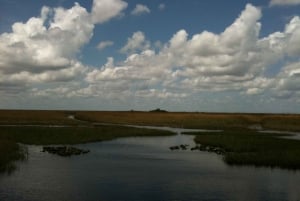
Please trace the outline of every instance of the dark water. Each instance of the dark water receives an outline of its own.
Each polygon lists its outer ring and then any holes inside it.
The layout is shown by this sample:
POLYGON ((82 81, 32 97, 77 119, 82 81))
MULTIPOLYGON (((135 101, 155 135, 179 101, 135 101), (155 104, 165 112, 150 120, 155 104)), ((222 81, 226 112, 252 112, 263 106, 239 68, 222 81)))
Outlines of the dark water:
POLYGON ((277 169, 246 167, 230 167, 223 163, 221 157, 212 153, 184 151, 169 151, 168 146, 193 143, 192 136, 177 135, 172 137, 130 138, 119 139, 107 142, 78 145, 78 147, 91 149, 90 154, 65 158, 41 152, 41 146, 29 146, 29 161, 19 164, 19 170, 12 175, 0 175, 0 201, 8 201, 165 201, 232 200, 241 201, 270 200, 275 201, 288 200, 295 201, 300 200, 300 172, 296 172, 277 169))

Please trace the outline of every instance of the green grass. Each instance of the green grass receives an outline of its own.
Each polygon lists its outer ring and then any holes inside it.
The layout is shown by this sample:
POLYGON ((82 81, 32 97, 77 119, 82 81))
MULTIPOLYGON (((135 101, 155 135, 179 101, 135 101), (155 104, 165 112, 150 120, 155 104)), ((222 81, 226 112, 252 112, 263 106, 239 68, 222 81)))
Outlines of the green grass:
POLYGON ((197 133, 195 140, 196 143, 208 146, 212 146, 221 148, 226 151, 223 158, 226 163, 232 165, 251 165, 261 167, 261 166, 268 167, 277 167, 291 169, 300 169, 300 141, 295 140, 283 139, 274 136, 277 136, 275 135, 258 133, 253 131, 245 130, 243 131, 239 130, 234 131, 226 131, 219 133, 197 133))
POLYGON ((109 140, 121 137, 138 136, 161 136, 172 135, 173 133, 168 131, 164 131, 158 130, 137 128, 120 126, 98 126, 96 127, 1 127, 0 134, 0 139, 6 139, 26 144, 46 145, 53 144, 75 144, 91 142, 109 140))

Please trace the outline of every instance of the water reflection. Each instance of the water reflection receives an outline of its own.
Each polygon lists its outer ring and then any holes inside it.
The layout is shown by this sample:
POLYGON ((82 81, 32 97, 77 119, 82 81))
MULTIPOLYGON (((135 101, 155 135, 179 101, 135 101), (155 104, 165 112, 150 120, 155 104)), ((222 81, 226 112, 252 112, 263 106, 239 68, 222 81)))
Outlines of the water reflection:
POLYGON ((202 200, 290 200, 295 201, 300 199, 300 193, 298 188, 300 184, 300 173, 277 169, 245 167, 234 167, 228 166, 221 161, 222 157, 212 153, 185 151, 170 151, 167 147, 179 144, 193 144, 193 136, 178 135, 167 137, 136 137, 119 139, 105 142, 79 145, 80 148, 87 148, 91 150, 89 154, 76 157, 65 158, 41 152, 41 146, 29 146, 29 162, 20 165, 20 170, 11 176, 0 176, 0 200, 9 200, 32 201, 39 200, 43 201, 58 200, 85 200, 89 201, 110 200, 134 201, 177 200, 185 201, 202 200))
POLYGON ((285 139, 300 140, 300 132, 285 131, 269 130, 262 130, 264 131, 259 131, 260 133, 275 134, 279 134, 279 137, 285 139))

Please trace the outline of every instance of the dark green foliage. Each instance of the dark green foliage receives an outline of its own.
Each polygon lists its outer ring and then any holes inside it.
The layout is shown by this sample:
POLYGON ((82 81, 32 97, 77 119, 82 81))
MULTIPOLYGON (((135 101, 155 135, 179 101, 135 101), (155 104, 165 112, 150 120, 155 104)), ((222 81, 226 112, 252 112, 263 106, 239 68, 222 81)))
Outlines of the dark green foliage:
POLYGON ((53 144, 75 144, 91 142, 97 141, 110 140, 118 137, 139 136, 156 136, 171 135, 174 133, 167 131, 154 130, 148 129, 136 128, 121 126, 108 126, 86 127, 35 127, 26 126, 22 127, 0 127, 0 139, 6 139, 26 144, 46 145, 53 144))
POLYGON ((172 135, 172 132, 156 130, 137 128, 128 127, 122 126, 109 126, 83 127, 49 127, 27 126, 2 126, 0 129, 0 172, 12 171, 15 167, 13 161, 25 159, 27 155, 24 149, 18 144, 15 142, 26 144, 44 145, 57 144, 75 144, 91 142, 98 141, 109 140, 120 137, 139 136, 157 136, 172 135))
POLYGON ((43 152, 47 152, 53 154, 54 154, 65 157, 69 157, 73 155, 77 155, 86 154, 90 152, 89 150, 81 149, 75 147, 69 146, 44 146, 43 148, 43 152))
POLYGON ((282 139, 275 135, 258 133, 253 131, 243 130, 245 131, 229 131, 218 133, 198 133, 195 139, 196 143, 209 146, 214 146, 219 147, 225 150, 224 157, 225 162, 231 165, 252 165, 257 166, 278 167, 292 169, 300 169, 300 141, 286 139, 282 139))
POLYGON ((6 140, 2 140, 1 138, 0 143, 0 172, 7 172, 9 173, 15 169, 15 166, 14 161, 19 160, 23 160, 27 158, 27 152, 25 148, 18 144, 12 141, 6 140))

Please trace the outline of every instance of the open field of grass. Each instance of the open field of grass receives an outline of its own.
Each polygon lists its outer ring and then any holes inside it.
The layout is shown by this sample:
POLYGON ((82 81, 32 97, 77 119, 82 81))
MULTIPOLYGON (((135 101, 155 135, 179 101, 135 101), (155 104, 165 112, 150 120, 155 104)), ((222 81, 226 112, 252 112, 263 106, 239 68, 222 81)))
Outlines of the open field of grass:
POLYGON ((242 128, 246 128, 250 126, 257 125, 262 127, 265 129, 274 129, 281 130, 300 131, 300 115, 296 114, 292 115, 282 114, 244 114, 210 113, 191 113, 169 112, 164 113, 154 112, 86 112, 75 112, 76 118, 89 121, 122 124, 148 125, 159 126, 181 127, 188 128, 223 129, 242 128))
POLYGON ((195 142, 202 145, 216 147, 220 148, 225 151, 224 156, 224 160, 227 164, 234 165, 250 165, 259 166, 276 167, 292 169, 300 169, 300 141, 295 140, 283 139, 279 138, 275 135, 258 133, 254 131, 244 130, 245 131, 239 130, 241 131, 235 130, 237 131, 227 131, 219 133, 211 134, 213 133, 197 133, 195 140, 195 142))
POLYGON ((0 124, 4 125, 7 124, 31 124, 74 125, 83 124, 83 122, 76 121, 68 118, 68 116, 73 115, 78 119, 95 122, 121 124, 147 125, 158 126, 166 126, 175 127, 194 128, 221 129, 244 128, 254 125, 259 126, 265 129, 300 131, 300 114, 265 114, 215 113, 203 113, 193 112, 189 113, 181 112, 142 112, 132 111, 118 112, 84 111, 49 111, 45 110, 41 111, 25 110, 0 110, 0 124))
POLYGON ((69 111, 59 111, 37 110, 0 110, 0 125, 11 124, 35 124, 56 125, 66 125, 64 124, 71 125, 78 124, 78 122, 68 118, 68 116, 73 113, 69 111))

